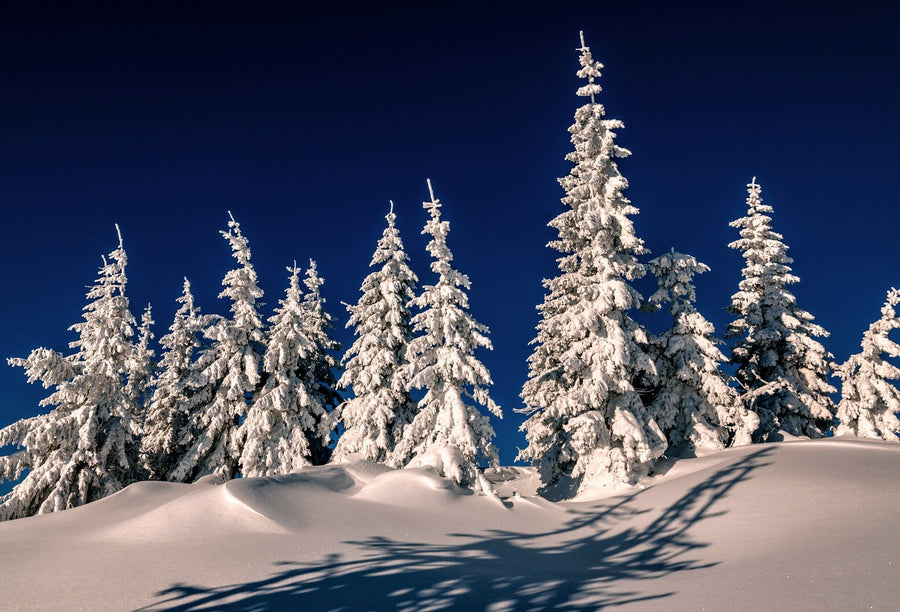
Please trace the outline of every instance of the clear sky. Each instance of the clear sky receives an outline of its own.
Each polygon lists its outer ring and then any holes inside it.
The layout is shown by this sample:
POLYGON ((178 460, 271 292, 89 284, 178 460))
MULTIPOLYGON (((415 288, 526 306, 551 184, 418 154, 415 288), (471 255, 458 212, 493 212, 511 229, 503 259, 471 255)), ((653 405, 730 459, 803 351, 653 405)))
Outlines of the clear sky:
MULTIPOLYGON (((495 426, 503 463, 510 463, 525 439, 517 430, 524 417, 515 413, 543 293, 541 279, 555 274, 555 253, 544 245, 555 236, 545 224, 563 210, 557 178, 567 173, 568 132, 576 106, 578 30, 605 66, 600 97, 609 117, 625 121, 617 141, 634 153, 618 166, 631 185, 626 193, 640 210, 635 229, 655 255, 673 248, 693 254, 713 269, 698 281, 698 306, 722 333, 730 317, 724 312, 741 276, 742 258, 726 245, 738 236, 727 224, 745 213, 746 184, 756 175, 795 263, 797 302, 833 335, 823 343, 840 361, 856 350, 863 330, 876 318, 888 287, 900 285, 896 173, 900 163, 899 8, 864 0, 839 11, 792 3, 552 2, 540 11, 501 3, 434 2, 308 10, 299 3, 255 2, 123 3, 92 2, 87 10, 30 2, 5 4, 0 27, 0 253, 7 273, 0 308, 0 356, 24 356, 38 345, 66 350, 101 258, 116 246, 115 222, 121 226, 128 258, 128 293, 136 316, 152 301, 158 338, 170 324, 183 275, 188 277, 205 312, 227 312, 228 304, 216 299, 223 274, 234 265, 222 236, 231 209, 249 240, 270 316, 287 283, 286 265, 317 259, 329 311, 341 321, 337 336, 349 347, 342 302, 355 302, 392 198, 407 250, 423 284, 431 282, 424 237, 426 177, 431 178, 451 228, 448 241, 458 268, 470 276, 472 313, 490 328, 495 350, 479 354, 494 376, 493 395, 506 414, 495 426)), ((1 366, 0 426, 36 413, 45 390, 26 384, 22 370, 1 366)), ((662 331, 667 316, 646 319, 652 331, 662 331)), ((654 286, 647 280, 637 285, 646 297, 654 286)))

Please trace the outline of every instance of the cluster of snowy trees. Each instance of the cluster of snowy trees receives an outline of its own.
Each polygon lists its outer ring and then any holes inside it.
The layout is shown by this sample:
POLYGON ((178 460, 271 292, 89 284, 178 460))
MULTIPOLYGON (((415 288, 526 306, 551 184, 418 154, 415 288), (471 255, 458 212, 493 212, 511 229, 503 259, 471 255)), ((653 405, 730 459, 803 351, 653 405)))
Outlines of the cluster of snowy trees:
MULTIPOLYGON (((54 390, 41 404, 53 410, 0 429, 0 446, 14 449, 0 459, 0 480, 20 481, 0 502, 0 520, 74 507, 104 497, 142 478, 180 482, 282 474, 305 466, 358 457, 396 467, 430 465, 462 486, 487 487, 478 466, 499 463, 488 413, 503 417, 489 393, 491 375, 474 353, 491 346, 487 329, 468 312, 469 278, 454 268, 447 240, 449 228, 429 182, 428 220, 424 228, 435 282, 419 289, 391 211, 348 321, 357 337, 339 362, 315 261, 302 274, 296 263, 288 269, 288 287, 266 326, 259 312, 261 296, 247 241, 233 216, 222 233, 238 265, 224 276, 221 297, 230 304, 230 316, 200 314, 187 279, 157 360, 151 345, 153 320, 149 306, 138 323, 128 307, 123 239, 101 266, 68 356, 42 347, 8 363, 24 368, 29 381, 54 390)), ((672 251, 642 263, 647 252, 630 219, 639 211, 624 195, 627 183, 614 161, 630 153, 615 143, 615 130, 623 127, 596 100, 601 67, 581 39, 578 95, 591 100, 577 110, 571 132, 570 174, 560 180, 565 210, 549 223, 559 234, 549 246, 559 252, 559 274, 548 280, 523 391, 526 446, 519 455, 537 468, 546 487, 569 478, 579 491, 592 486, 636 483, 669 448, 717 449, 792 436, 821 437, 830 431, 897 441, 900 393, 890 381, 900 379, 900 370, 888 360, 900 354, 888 332, 899 327, 900 290, 891 289, 881 316, 863 336, 862 351, 838 366, 818 339, 828 335, 797 302, 789 287, 797 281, 782 237, 772 229, 772 207, 763 203, 755 178, 748 186, 747 215, 733 222, 741 237, 729 245, 744 256, 743 278, 728 310, 735 316, 725 334, 734 341, 728 359, 711 323, 697 309, 693 277, 710 269, 692 256, 672 251), (659 336, 648 331, 633 315, 667 307, 672 324, 659 336), (646 301, 632 284, 650 271, 659 288, 646 301), (842 380, 841 401, 834 404, 831 376, 842 380)))
POLYGON ((528 418, 522 426, 529 444, 519 455, 537 467, 546 486, 572 477, 580 490, 591 486, 635 483, 668 448, 684 446, 712 449, 777 439, 786 435, 819 438, 835 427, 837 432, 895 441, 900 430, 898 392, 890 381, 900 379, 900 370, 884 359, 900 355, 888 332, 900 323, 895 310, 900 292, 891 288, 881 317, 863 337, 863 351, 839 366, 818 340, 828 335, 797 302, 789 287, 800 280, 792 274, 783 237, 772 229, 772 206, 764 205, 755 179, 748 185, 747 215, 731 223, 741 236, 728 246, 741 252, 745 261, 741 282, 728 310, 735 316, 725 335, 734 340, 729 360, 722 352, 712 324, 696 310, 693 276, 709 269, 692 256, 672 251, 642 264, 638 258, 647 252, 630 219, 639 210, 623 195, 627 184, 614 161, 631 153, 615 143, 615 132, 623 123, 605 117, 604 107, 596 101, 601 66, 581 39, 579 77, 586 81, 576 93, 591 100, 577 110, 570 130, 573 150, 567 157, 574 167, 561 181, 566 210, 550 222, 559 237, 548 246, 560 252, 558 276, 544 282, 548 292, 538 309, 541 316, 522 396, 528 418), (666 304, 672 316, 672 326, 656 337, 631 316, 638 310, 652 310, 666 304), (658 279, 658 289, 646 302, 632 284, 649 271, 658 279), (838 375, 843 383, 841 402, 835 407, 829 378, 838 375), (736 368, 733 377, 721 368, 727 360, 736 368))
POLYGON ((230 316, 200 314, 187 278, 169 332, 160 339, 161 355, 157 361, 151 345, 153 320, 148 306, 138 326, 126 296, 126 256, 121 237, 88 293, 83 321, 71 327, 78 336, 69 355, 39 347, 26 358, 10 358, 9 364, 24 368, 29 380, 54 390, 40 405, 53 407, 49 413, 23 420, 0 430, 0 446, 13 447, 13 453, 0 457, 0 480, 21 481, 0 500, 0 520, 66 509, 107 496, 140 479, 193 482, 206 477, 222 480, 238 476, 274 476, 307 466, 356 456, 398 467, 429 464, 462 486, 487 486, 477 467, 483 461, 498 465, 490 420, 475 407, 480 404, 497 417, 503 416, 489 394, 490 374, 473 353, 480 347, 491 348, 486 329, 468 313, 469 278, 452 267, 447 238, 449 229, 428 181, 431 199, 423 204, 430 215, 422 233, 432 236, 428 248, 436 281, 416 293, 417 278, 411 270, 391 210, 370 266, 377 268, 363 281, 359 303, 347 307, 357 337, 340 364, 334 354, 341 348, 331 335, 334 324, 319 290, 323 282, 312 260, 303 277, 295 263, 290 269, 287 291, 265 326, 259 311, 261 291, 247 240, 233 216, 223 234, 238 265, 226 273, 220 298, 230 303, 230 316), (339 391, 351 389, 354 396, 345 402, 339 391))

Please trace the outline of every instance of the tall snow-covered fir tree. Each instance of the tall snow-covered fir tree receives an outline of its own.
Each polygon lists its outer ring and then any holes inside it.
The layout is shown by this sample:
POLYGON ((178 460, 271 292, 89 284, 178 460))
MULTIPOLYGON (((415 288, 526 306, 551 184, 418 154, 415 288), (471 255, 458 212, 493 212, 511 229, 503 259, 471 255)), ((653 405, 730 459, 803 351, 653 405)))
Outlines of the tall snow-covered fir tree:
POLYGON ((863 336, 860 352, 849 357, 847 361, 835 370, 842 381, 841 400, 837 408, 837 419, 839 423, 835 430, 836 435, 850 434, 866 438, 877 438, 897 442, 900 431, 900 392, 891 381, 900 380, 900 369, 886 359, 900 357, 900 345, 888 336, 890 332, 900 328, 900 320, 895 309, 900 302, 900 290, 893 288, 888 292, 886 301, 881 311, 881 319, 872 323, 863 336))
POLYGON ((742 407, 736 391, 730 384, 731 377, 722 371, 721 364, 727 360, 718 347, 723 343, 714 336, 714 327, 695 307, 696 295, 693 280, 694 275, 709 271, 709 267, 690 256, 673 251, 649 261, 649 269, 657 279, 659 289, 647 300, 654 305, 669 304, 669 311, 673 318, 672 326, 660 335, 651 339, 650 350, 656 364, 657 383, 649 409, 657 423, 666 435, 670 447, 678 447, 686 444, 696 449, 717 450, 727 445, 743 445, 751 443, 751 434, 759 424, 756 415, 742 407))
POLYGON ((29 382, 40 381, 45 388, 53 387, 54 391, 41 402, 41 406, 55 406, 49 413, 22 420, 0 430, 0 447, 10 445, 18 449, 10 455, 0 457, 0 480, 18 480, 27 469, 27 474, 9 493, 0 497, 0 520, 17 518, 80 506, 116 492, 137 479, 137 448, 131 402, 125 389, 135 348, 132 342, 135 324, 125 292, 127 259, 120 235, 118 247, 104 261, 98 278, 88 292, 82 321, 70 327, 79 337, 69 345, 75 352, 69 356, 44 348, 35 349, 27 358, 9 358, 10 365, 25 367, 29 382))
POLYGON ((745 390, 743 397, 745 405, 759 416, 760 423, 753 440, 766 441, 774 433, 781 431, 794 436, 822 437, 833 420, 834 404, 830 396, 836 389, 827 381, 832 374, 832 356, 815 338, 829 336, 825 329, 813 322, 814 316, 799 308, 789 286, 800 281, 792 272, 783 236, 773 231, 771 223, 773 208, 762 201, 761 188, 754 179, 748 186, 747 215, 729 224, 740 230, 740 239, 729 244, 730 248, 740 251, 745 261, 738 293, 733 295, 728 311, 738 317, 728 325, 727 337, 737 339, 732 349, 731 362, 737 366, 736 377, 745 390))
POLYGON ((636 258, 647 251, 635 234, 631 217, 639 212, 624 195, 627 183, 614 161, 631 153, 616 144, 613 130, 624 126, 620 121, 604 118, 605 110, 594 98, 602 90, 596 82, 603 64, 594 60, 582 37, 579 77, 586 80, 576 93, 591 100, 576 111, 574 123, 569 129, 574 150, 565 157, 575 165, 560 183, 566 194, 561 202, 568 208, 549 223, 559 234, 548 246, 560 252, 558 276, 543 282, 549 292, 538 309, 541 314, 522 397, 526 406, 522 411, 530 415, 523 425, 528 445, 518 456, 536 466, 546 487, 568 475, 578 480, 581 489, 594 485, 634 483, 666 449, 665 436, 643 404, 635 385, 644 386, 655 377, 654 365, 644 348, 648 340, 646 332, 628 313, 640 306, 641 296, 630 283, 647 272, 636 258))
POLYGON ((244 443, 241 458, 241 470, 244 476, 275 476, 310 464, 314 461, 313 451, 320 453, 330 442, 330 426, 323 425, 323 421, 329 421, 328 405, 323 400, 323 395, 313 372, 318 347, 307 334, 308 313, 301 299, 300 270, 295 264, 290 271, 289 285, 284 298, 269 321, 270 325, 263 362, 266 382, 255 398, 242 425, 244 443))
POLYGON ((230 478, 236 476, 241 450, 240 421, 246 412, 249 398, 256 390, 260 380, 260 365, 264 339, 263 325, 257 310, 263 291, 259 288, 248 242, 241 232, 239 224, 231 217, 227 231, 220 232, 226 239, 239 266, 227 272, 222 282, 224 288, 218 297, 230 300, 231 318, 223 318, 204 330, 204 335, 212 342, 200 357, 198 364, 203 383, 209 386, 207 390, 197 390, 202 394, 209 393, 211 400, 201 409, 190 413, 188 423, 181 437, 186 449, 169 475, 171 480, 189 482, 210 474, 220 478, 230 478))
POLYGON ((311 352, 304 358, 301 370, 303 374, 308 396, 308 404, 317 416, 316 430, 307 436, 310 447, 310 459, 313 465, 323 464, 330 460, 332 436, 337 424, 337 408, 344 400, 337 391, 337 378, 335 371, 339 364, 333 353, 342 349, 341 345, 331 336, 331 330, 335 327, 333 318, 325 309, 325 300, 321 294, 320 288, 325 282, 319 275, 315 261, 310 260, 303 282, 307 289, 301 305, 301 322, 303 334, 311 341, 311 352))
POLYGON ((356 305, 347 305, 350 316, 346 327, 353 326, 356 339, 343 358, 344 372, 338 383, 340 389, 352 388, 354 397, 340 405, 340 420, 345 428, 336 446, 334 456, 340 458, 356 452, 369 461, 386 463, 401 437, 403 428, 411 422, 415 414, 415 403, 410 396, 406 367, 406 350, 412 336, 411 315, 408 304, 415 296, 416 276, 409 267, 407 255, 395 223, 392 203, 387 217, 387 225, 373 255, 370 266, 378 268, 365 278, 361 286, 361 295, 356 305))
POLYGON ((418 403, 418 410, 396 447, 390 462, 401 468, 415 460, 429 463, 445 476, 462 486, 485 486, 477 469, 478 462, 485 460, 492 466, 498 465, 498 455, 492 441, 494 433, 488 418, 467 400, 486 407, 490 413, 502 419, 501 409, 490 397, 488 388, 492 383, 489 370, 473 355, 478 348, 492 348, 487 327, 477 322, 470 313, 467 292, 471 285, 469 278, 452 267, 453 256, 447 244, 449 222, 441 220, 440 203, 435 197, 429 180, 430 201, 422 203, 431 215, 422 232, 432 237, 426 248, 432 258, 431 269, 437 276, 437 284, 424 286, 422 292, 409 304, 421 310, 412 319, 414 337, 409 343, 407 353, 409 384, 416 389, 425 389, 425 395, 418 403))
POLYGON ((203 345, 202 337, 204 329, 219 320, 215 315, 200 315, 200 309, 195 304, 189 281, 185 277, 182 295, 176 300, 180 305, 175 314, 168 333, 159 340, 163 350, 158 367, 158 372, 153 381, 154 388, 143 423, 144 431, 141 442, 141 460, 144 468, 153 480, 176 480, 174 472, 181 458, 187 451, 187 444, 195 437, 190 425, 211 399, 211 387, 205 384, 199 370, 196 358, 203 345))

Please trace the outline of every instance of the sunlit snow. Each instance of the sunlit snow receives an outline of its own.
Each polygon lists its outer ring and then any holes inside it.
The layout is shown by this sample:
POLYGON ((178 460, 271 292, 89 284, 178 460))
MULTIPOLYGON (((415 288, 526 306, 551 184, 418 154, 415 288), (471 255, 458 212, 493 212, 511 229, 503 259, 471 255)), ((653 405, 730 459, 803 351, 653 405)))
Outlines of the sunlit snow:
POLYGON ((657 609, 804 610, 895 609, 900 593, 897 569, 900 540, 895 520, 900 513, 900 444, 839 438, 756 445, 666 463, 643 486, 603 494, 593 491, 565 503, 534 496, 536 481, 530 468, 505 468, 487 472, 499 496, 459 488, 427 467, 396 470, 365 461, 309 467, 282 477, 236 479, 220 485, 141 482, 105 499, 72 510, 0 523, 0 586, 5 610, 199 610, 538 609, 616 606, 631 610, 657 609))

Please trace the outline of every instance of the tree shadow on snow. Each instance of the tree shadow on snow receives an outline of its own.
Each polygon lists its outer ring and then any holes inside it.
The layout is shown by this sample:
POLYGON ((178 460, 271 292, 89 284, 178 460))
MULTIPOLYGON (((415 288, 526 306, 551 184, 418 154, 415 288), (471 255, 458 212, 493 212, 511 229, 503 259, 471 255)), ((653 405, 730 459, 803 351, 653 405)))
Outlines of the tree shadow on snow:
POLYGON ((599 608, 667 598, 674 592, 651 592, 652 584, 638 591, 623 590, 620 581, 650 581, 675 573, 708 568, 719 564, 698 559, 694 553, 709 545, 691 537, 691 528, 702 520, 723 514, 714 507, 732 488, 766 463, 762 459, 773 449, 764 447, 738 464, 728 465, 694 487, 652 520, 653 510, 637 508, 634 502, 644 491, 596 502, 572 505, 571 518, 556 530, 533 534, 494 530, 476 534, 453 534, 454 543, 436 544, 397 541, 379 536, 348 543, 364 549, 350 561, 335 553, 314 564, 288 561, 275 564, 279 570, 264 580, 210 588, 177 584, 157 594, 162 600, 148 609, 175 611, 202 610, 253 611, 291 609, 366 610, 406 609, 413 610, 429 609, 546 610, 560 608, 599 608), (628 523, 646 513, 645 520, 637 519, 641 529, 628 523))

